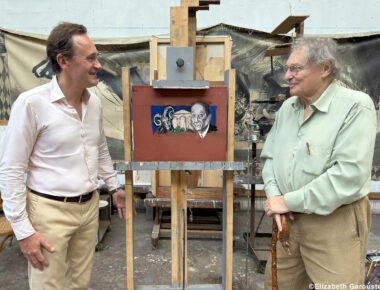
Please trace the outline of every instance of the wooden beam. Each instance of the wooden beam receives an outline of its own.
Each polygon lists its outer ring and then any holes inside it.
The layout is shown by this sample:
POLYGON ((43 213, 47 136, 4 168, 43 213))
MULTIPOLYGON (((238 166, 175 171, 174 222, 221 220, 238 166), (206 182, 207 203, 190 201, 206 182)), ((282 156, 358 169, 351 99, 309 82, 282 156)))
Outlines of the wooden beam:
POLYGON ((369 193, 368 197, 371 199, 380 199, 380 192, 373 192, 369 193))
POLYGON ((306 15, 303 15, 305 16, 289 16, 274 29, 271 33, 272 34, 285 34, 287 33, 298 25, 310 16, 306 15))
MULTIPOLYGON (((125 174, 126 208, 125 214, 126 218, 126 259, 127 289, 134 290, 134 269, 133 258, 134 254, 133 249, 133 209, 132 205, 133 187, 133 171, 126 171, 125 174)), ((124 147, 125 161, 131 161, 131 135, 130 102, 131 98, 130 93, 130 79, 129 72, 128 68, 124 67, 122 69, 122 84, 123 106, 124 135, 124 147)))
MULTIPOLYGON (((233 171, 226 171, 226 193, 227 195, 225 200, 226 204, 225 208, 226 210, 226 220, 224 221, 226 224, 225 232, 226 238, 226 243, 225 248, 226 252, 225 289, 228 290, 232 290, 232 281, 233 259, 233 178, 233 171)), ((229 71, 228 76, 228 113, 227 152, 227 161, 234 161, 234 129, 235 107, 235 93, 236 71, 235 69, 229 71)))
POLYGON ((199 6, 199 0, 181 0, 181 6, 185 7, 194 6, 199 6))
POLYGON ((231 60, 232 46, 232 42, 230 37, 225 37, 224 40, 224 48, 225 52, 224 54, 225 56, 224 61, 225 65, 224 66, 224 70, 226 71, 231 69, 231 60))
MULTIPOLYGON (((187 199, 187 208, 194 208, 215 209, 219 209, 223 208, 223 201, 221 200, 214 200, 206 199, 208 200, 196 199, 187 199)), ((144 201, 144 205, 147 207, 170 208, 171 206, 171 199, 169 198, 145 198, 144 201)), ((240 202, 241 201, 237 200, 233 202, 233 206, 234 210, 236 210, 240 209, 240 202)), ((156 224, 160 223, 159 222, 158 219, 156 224)))
POLYGON ((197 79, 196 78, 196 33, 197 29, 196 15, 196 11, 188 11, 189 18, 188 19, 188 46, 193 48, 193 80, 197 79))
POLYGON ((226 200, 226 208, 227 212, 226 214, 227 218, 226 223, 226 234, 225 232, 226 238, 226 271, 225 276, 226 286, 225 290, 232 290, 233 268, 233 193, 232 195, 233 187, 233 171, 226 171, 226 191, 227 195, 226 200))
MULTIPOLYGON (((222 200, 223 198, 223 188, 219 187, 194 187, 192 188, 188 188, 188 192, 186 196, 187 199, 203 199, 218 200, 222 200)), ((170 187, 166 186, 159 186, 157 190, 157 194, 156 197, 159 198, 170 198, 170 187)), ((246 191, 246 189, 242 187, 238 187, 234 188, 233 193, 239 195, 244 195, 246 191)))
POLYGON ((302 36, 304 33, 304 21, 301 22, 297 25, 295 26, 296 36, 302 36))
POLYGON ((176 287, 181 288, 187 285, 187 207, 185 195, 187 191, 186 179, 186 175, 185 171, 172 170, 171 173, 172 193, 171 200, 171 233, 172 255, 172 287, 176 287))
MULTIPOLYGON (((227 145, 227 161, 234 161, 234 132, 235 110, 235 91, 236 75, 236 71, 237 70, 233 69, 229 71, 228 78, 229 76, 228 85, 228 114, 227 121, 228 119, 227 145)), ((233 194, 233 191, 231 191, 231 194, 233 194)))
POLYGON ((151 77, 150 84, 152 84, 152 80, 154 80, 158 79, 158 71, 157 73, 158 67, 158 39, 157 37, 153 37, 150 43, 150 60, 151 64, 150 66, 151 72, 150 70, 151 77))
MULTIPOLYGON (((207 238, 218 239, 222 238, 222 233, 221 231, 207 230, 188 230, 187 233, 188 236, 194 238, 207 238)), ((162 237, 169 237, 170 235, 170 231, 166 229, 162 229, 162 227, 159 232, 159 235, 162 237)), ((179 288, 177 289, 181 289, 183 288, 179 288)))
POLYGON ((179 171, 171 171, 171 218, 172 216, 171 223, 171 239, 172 261, 172 287, 180 287, 179 282, 180 284, 179 261, 180 260, 179 253, 179 244, 180 240, 179 236, 178 213, 178 190, 180 179, 179 175, 179 171))
POLYGON ((266 50, 265 57, 270 56, 277 56, 286 55, 289 53, 290 49, 291 43, 286 43, 288 44, 278 45, 280 46, 275 46, 266 50))
POLYGON ((185 47, 189 46, 189 18, 188 7, 171 7, 170 14, 170 38, 171 46, 178 47, 185 47))

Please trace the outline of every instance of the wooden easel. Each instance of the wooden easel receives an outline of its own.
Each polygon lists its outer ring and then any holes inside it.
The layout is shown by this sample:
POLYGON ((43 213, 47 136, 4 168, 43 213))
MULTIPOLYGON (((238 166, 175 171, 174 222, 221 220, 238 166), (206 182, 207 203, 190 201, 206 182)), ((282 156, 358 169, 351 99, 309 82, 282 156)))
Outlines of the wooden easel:
MULTIPOLYGON (((193 79, 198 80, 208 80, 211 85, 224 85, 225 71, 229 71, 231 67, 231 41, 230 37, 196 37, 195 67, 193 79)), ((188 190, 191 190, 192 194, 187 196, 188 199, 197 199, 196 205, 192 200, 190 200, 188 204, 190 208, 196 208, 213 209, 217 210, 222 208, 223 192, 222 183, 223 183, 221 170, 210 170, 206 171, 194 170, 187 177, 188 190)), ((154 247, 158 246, 160 237, 168 237, 170 233, 164 218, 159 215, 168 208, 168 197, 170 199, 171 173, 167 171, 162 170, 153 172, 152 185, 152 190, 155 197, 145 199, 145 205, 156 209, 155 222, 152 233, 152 243, 154 247)), ((151 41, 151 81, 158 80, 166 80, 167 76, 166 61, 166 49, 172 41, 168 38, 163 38, 153 37, 151 41)), ((190 224, 188 231, 189 237, 193 237, 222 238, 222 227, 218 222, 221 218, 212 219, 208 221, 218 223, 210 227, 210 224, 203 225, 198 223, 195 225, 190 224)))
MULTIPOLYGON (((228 89, 228 117, 226 162, 177 162, 133 162, 132 157, 131 112, 131 88, 128 68, 122 68, 122 77, 123 97, 124 105, 125 163, 116 164, 117 169, 125 171, 126 211, 126 241, 127 289, 135 289, 134 280, 133 251, 133 226, 132 203, 133 170, 161 170, 170 168, 171 182, 171 231, 172 273, 171 286, 140 286, 136 289, 232 289, 233 241, 233 170, 243 169, 243 163, 234 162, 234 114, 235 92, 235 70, 225 70, 223 82, 228 89), (223 170, 223 281, 221 285, 197 285, 189 286, 187 282, 187 186, 185 170, 223 170)), ((182 0, 180 7, 171 7, 171 35, 170 44, 174 47, 192 47, 195 61, 197 40, 196 35, 196 10, 207 10, 209 4, 219 4, 220 1, 182 0)), ((196 70, 194 69, 193 80, 186 82, 184 86, 197 86, 199 80, 204 85, 204 81, 196 79, 196 70)), ((159 73, 156 69, 153 73, 153 79, 158 80, 159 73)), ((183 82, 179 81, 177 86, 182 86, 183 82)))

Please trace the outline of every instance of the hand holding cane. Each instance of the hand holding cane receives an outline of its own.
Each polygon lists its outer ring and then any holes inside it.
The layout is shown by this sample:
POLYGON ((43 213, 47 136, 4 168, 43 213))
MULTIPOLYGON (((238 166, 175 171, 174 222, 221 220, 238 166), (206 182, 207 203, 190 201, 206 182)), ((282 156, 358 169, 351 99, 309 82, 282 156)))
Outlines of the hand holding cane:
MULTIPOLYGON (((277 271, 277 255, 276 246, 278 238, 278 227, 275 219, 273 219, 272 228, 272 240, 271 244, 272 266, 272 290, 278 290, 277 271)), ((289 246, 289 230, 287 218, 285 214, 280 215, 281 218, 281 222, 282 230, 279 234, 279 238, 282 245, 285 251, 290 255, 291 255, 290 249, 289 246)))

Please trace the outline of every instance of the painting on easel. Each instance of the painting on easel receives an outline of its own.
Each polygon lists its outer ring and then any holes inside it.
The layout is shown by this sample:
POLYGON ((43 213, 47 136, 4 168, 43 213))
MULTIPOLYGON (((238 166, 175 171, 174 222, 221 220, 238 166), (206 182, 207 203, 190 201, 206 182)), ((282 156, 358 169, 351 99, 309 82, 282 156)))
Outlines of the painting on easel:
POLYGON ((133 157, 134 161, 226 161, 227 117, 227 88, 223 86, 213 87, 206 90, 182 89, 154 89, 150 86, 133 86, 132 91, 133 135, 133 142, 134 146, 133 157))
POLYGON ((190 106, 151 106, 152 120, 152 126, 153 134, 157 132, 161 134, 173 132, 175 133, 190 132, 197 132, 202 139, 205 138, 207 133, 217 131, 216 122, 216 112, 217 106, 209 106, 209 104, 199 101, 198 101, 190 106))

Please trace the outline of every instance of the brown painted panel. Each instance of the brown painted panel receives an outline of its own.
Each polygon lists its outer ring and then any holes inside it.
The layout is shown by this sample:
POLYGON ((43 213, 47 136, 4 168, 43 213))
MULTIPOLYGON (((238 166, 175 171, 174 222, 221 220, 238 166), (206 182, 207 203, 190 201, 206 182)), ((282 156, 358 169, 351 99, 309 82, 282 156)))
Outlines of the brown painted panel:
POLYGON ((132 93, 133 136, 133 161, 226 161, 227 120, 227 87, 223 86, 215 86, 205 90, 185 89, 154 89, 150 86, 132 86, 132 93), (177 133, 171 131, 166 133, 156 128, 153 121, 154 113, 157 107, 171 106, 176 109, 182 106, 190 108, 196 101, 208 104, 213 110, 213 121, 216 127, 216 131, 209 131, 203 139, 196 130, 189 130, 177 133))

